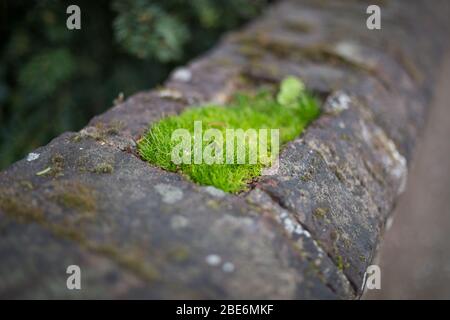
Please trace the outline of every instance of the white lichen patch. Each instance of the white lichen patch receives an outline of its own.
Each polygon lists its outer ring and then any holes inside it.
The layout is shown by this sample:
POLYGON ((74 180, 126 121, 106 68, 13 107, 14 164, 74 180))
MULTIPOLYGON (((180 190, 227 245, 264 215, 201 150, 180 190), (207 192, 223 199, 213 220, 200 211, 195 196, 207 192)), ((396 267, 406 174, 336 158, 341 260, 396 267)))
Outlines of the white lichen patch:
POLYGON ((177 81, 184 82, 188 82, 191 80, 192 76, 192 72, 187 68, 185 68, 181 67, 181 68, 176 69, 173 74, 173 79, 177 81))
POLYGON ((179 100, 183 99, 183 97, 182 93, 176 90, 168 88, 163 88, 158 91, 158 96, 161 98, 171 99, 175 100, 179 100))
POLYGON ((162 201, 168 204, 173 204, 183 199, 183 191, 179 188, 171 185, 165 184, 156 184, 154 188, 162 197, 162 201))
POLYGON ((220 256, 216 254, 210 254, 206 256, 205 260, 208 265, 213 266, 218 266, 220 265, 222 260, 220 256))
POLYGON ((393 224, 394 220, 393 216, 389 216, 386 221, 385 227, 387 232, 388 231, 391 229, 391 228, 393 224))
POLYGON ((373 55, 364 54, 364 51, 368 52, 355 42, 347 41, 343 41, 338 43, 334 46, 334 53, 335 53, 344 59, 353 63, 359 65, 368 69, 375 69, 377 61, 373 59, 373 55))
POLYGON ((186 227, 189 225, 189 220, 185 217, 181 215, 176 215, 174 216, 173 216, 170 222, 171 224, 172 229, 178 230, 186 227))
POLYGON ((292 236, 292 235, 303 236, 309 238, 311 237, 310 233, 301 226, 301 224, 296 221, 291 217, 289 213, 283 210, 277 216, 278 220, 282 225, 288 234, 292 236))
POLYGON ((295 229, 295 225, 293 221, 289 218, 285 218, 283 221, 283 224, 286 231, 290 234, 292 234, 293 233, 295 229))
POLYGON ((350 59, 356 59, 360 60, 360 50, 358 46, 353 42, 345 41, 344 41, 337 43, 334 47, 334 51, 341 56, 350 59))
POLYGON ((311 234, 306 230, 299 225, 295 228, 295 234, 299 235, 303 235, 308 238, 311 238, 311 234))
POLYGON ((219 189, 212 186, 208 186, 201 188, 209 194, 217 198, 221 198, 225 197, 226 193, 223 191, 219 189))
POLYGON ((28 154, 26 160, 29 162, 36 160, 41 156, 39 155, 41 154, 32 152, 28 154))
POLYGON ((225 262, 222 266, 222 270, 226 273, 230 273, 234 271, 235 269, 235 267, 233 263, 229 262, 225 262))
POLYGON ((346 93, 343 91, 337 91, 328 98, 325 104, 326 111, 330 113, 337 114, 349 108, 352 101, 351 97, 346 93))
POLYGON ((407 163, 406 158, 402 155, 400 153, 392 140, 387 137, 383 130, 374 125, 372 130, 370 130, 363 120, 360 120, 361 132, 364 141, 378 153, 384 168, 393 179, 398 182, 397 194, 399 194, 404 192, 406 186, 407 176, 407 163))

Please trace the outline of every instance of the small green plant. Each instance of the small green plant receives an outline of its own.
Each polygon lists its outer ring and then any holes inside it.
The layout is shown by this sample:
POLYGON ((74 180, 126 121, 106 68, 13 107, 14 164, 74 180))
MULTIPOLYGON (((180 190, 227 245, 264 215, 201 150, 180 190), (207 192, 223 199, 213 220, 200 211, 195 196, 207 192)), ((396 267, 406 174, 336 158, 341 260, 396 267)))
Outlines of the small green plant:
MULTIPOLYGON (((165 118, 152 125, 147 133, 138 143, 138 152, 143 159, 168 171, 184 173, 193 181, 202 185, 211 185, 228 192, 238 192, 244 190, 249 182, 260 174, 265 165, 259 162, 255 164, 219 163, 208 164, 204 163, 184 162, 178 165, 172 161, 172 149, 177 146, 177 141, 172 138, 172 133, 176 130, 182 128, 190 132, 194 137, 194 123, 201 121, 203 130, 214 128, 223 133, 224 140, 221 145, 226 145, 226 129, 254 130, 265 129, 279 129, 279 144, 281 145, 297 137, 308 124, 318 116, 320 111, 317 100, 306 91, 303 84, 298 78, 288 77, 281 83, 280 90, 276 98, 269 91, 261 91, 253 95, 243 94, 238 94, 228 106, 214 105, 207 105, 189 108, 179 115, 165 118)), ((203 150, 210 144, 219 142, 214 139, 203 139, 202 144, 203 150)), ((245 144, 245 154, 248 154, 250 149, 255 142, 248 139, 245 144)), ((267 145, 269 154, 276 151, 270 149, 271 143, 269 138, 267 145)), ((189 153, 189 158, 195 153, 192 148, 189 153)), ((227 153, 224 148, 223 153, 227 153)))
POLYGON ((277 102, 281 105, 287 107, 291 106, 295 108, 298 104, 298 100, 302 95, 305 89, 304 84, 295 77, 289 76, 281 82, 280 90, 277 96, 277 102))

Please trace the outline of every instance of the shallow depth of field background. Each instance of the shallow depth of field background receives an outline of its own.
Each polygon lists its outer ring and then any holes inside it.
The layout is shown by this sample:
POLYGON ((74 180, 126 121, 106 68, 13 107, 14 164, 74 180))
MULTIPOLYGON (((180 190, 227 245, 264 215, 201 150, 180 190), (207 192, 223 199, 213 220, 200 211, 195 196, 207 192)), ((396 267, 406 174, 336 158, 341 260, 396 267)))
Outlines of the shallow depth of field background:
POLYGON ((126 96, 161 84, 173 68, 190 60, 214 45, 223 32, 237 27, 249 19, 259 15, 269 0, 229 0, 225 1, 205 0, 118 0, 110 1, 0 0, 0 169, 25 156, 29 151, 47 143, 62 132, 79 130, 94 116, 111 107, 113 101, 121 92, 126 96), (71 3, 81 7, 81 30, 69 31, 66 27, 66 9, 71 3))

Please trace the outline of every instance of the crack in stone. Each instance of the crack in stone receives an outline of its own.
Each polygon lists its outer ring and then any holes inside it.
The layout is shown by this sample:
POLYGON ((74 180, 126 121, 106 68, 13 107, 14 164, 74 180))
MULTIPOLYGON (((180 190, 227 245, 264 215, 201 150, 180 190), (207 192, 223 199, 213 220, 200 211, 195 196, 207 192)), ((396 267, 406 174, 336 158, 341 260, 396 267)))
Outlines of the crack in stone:
MULTIPOLYGON (((314 234, 307 226, 300 222, 300 221, 294 212, 286 206, 285 206, 280 198, 268 190, 263 190, 258 188, 258 190, 267 195, 273 202, 284 210, 288 212, 298 225, 309 233, 312 240, 318 251, 321 252, 326 253, 327 256, 333 264, 336 270, 341 277, 344 278, 348 285, 350 285, 356 297, 358 291, 356 287, 349 279, 346 274, 337 268, 336 262, 331 254, 320 245, 316 238, 314 238, 314 234)), ((331 284, 327 280, 325 283, 327 287, 329 287, 333 292, 337 294, 336 288, 332 288, 331 284)))

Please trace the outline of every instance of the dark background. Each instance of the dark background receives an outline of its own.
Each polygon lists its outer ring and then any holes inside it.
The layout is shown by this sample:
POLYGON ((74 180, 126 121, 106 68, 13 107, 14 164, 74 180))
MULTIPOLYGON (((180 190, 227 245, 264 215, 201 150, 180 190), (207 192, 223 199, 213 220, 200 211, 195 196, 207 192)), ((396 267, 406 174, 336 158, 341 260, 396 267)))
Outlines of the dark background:
POLYGON ((217 42, 224 31, 234 28, 260 13, 269 0, 229 0, 225 1, 211 0, 163 0, 65 1, 46 0, 36 1, 0 0, 0 169, 25 156, 27 152, 48 142, 62 132, 79 130, 95 115, 111 107, 113 100, 121 93, 127 96, 137 91, 151 88, 161 83, 175 66, 182 64, 203 52, 217 42), (71 4, 77 4, 81 10, 81 30, 68 30, 66 26, 66 8, 71 4))

